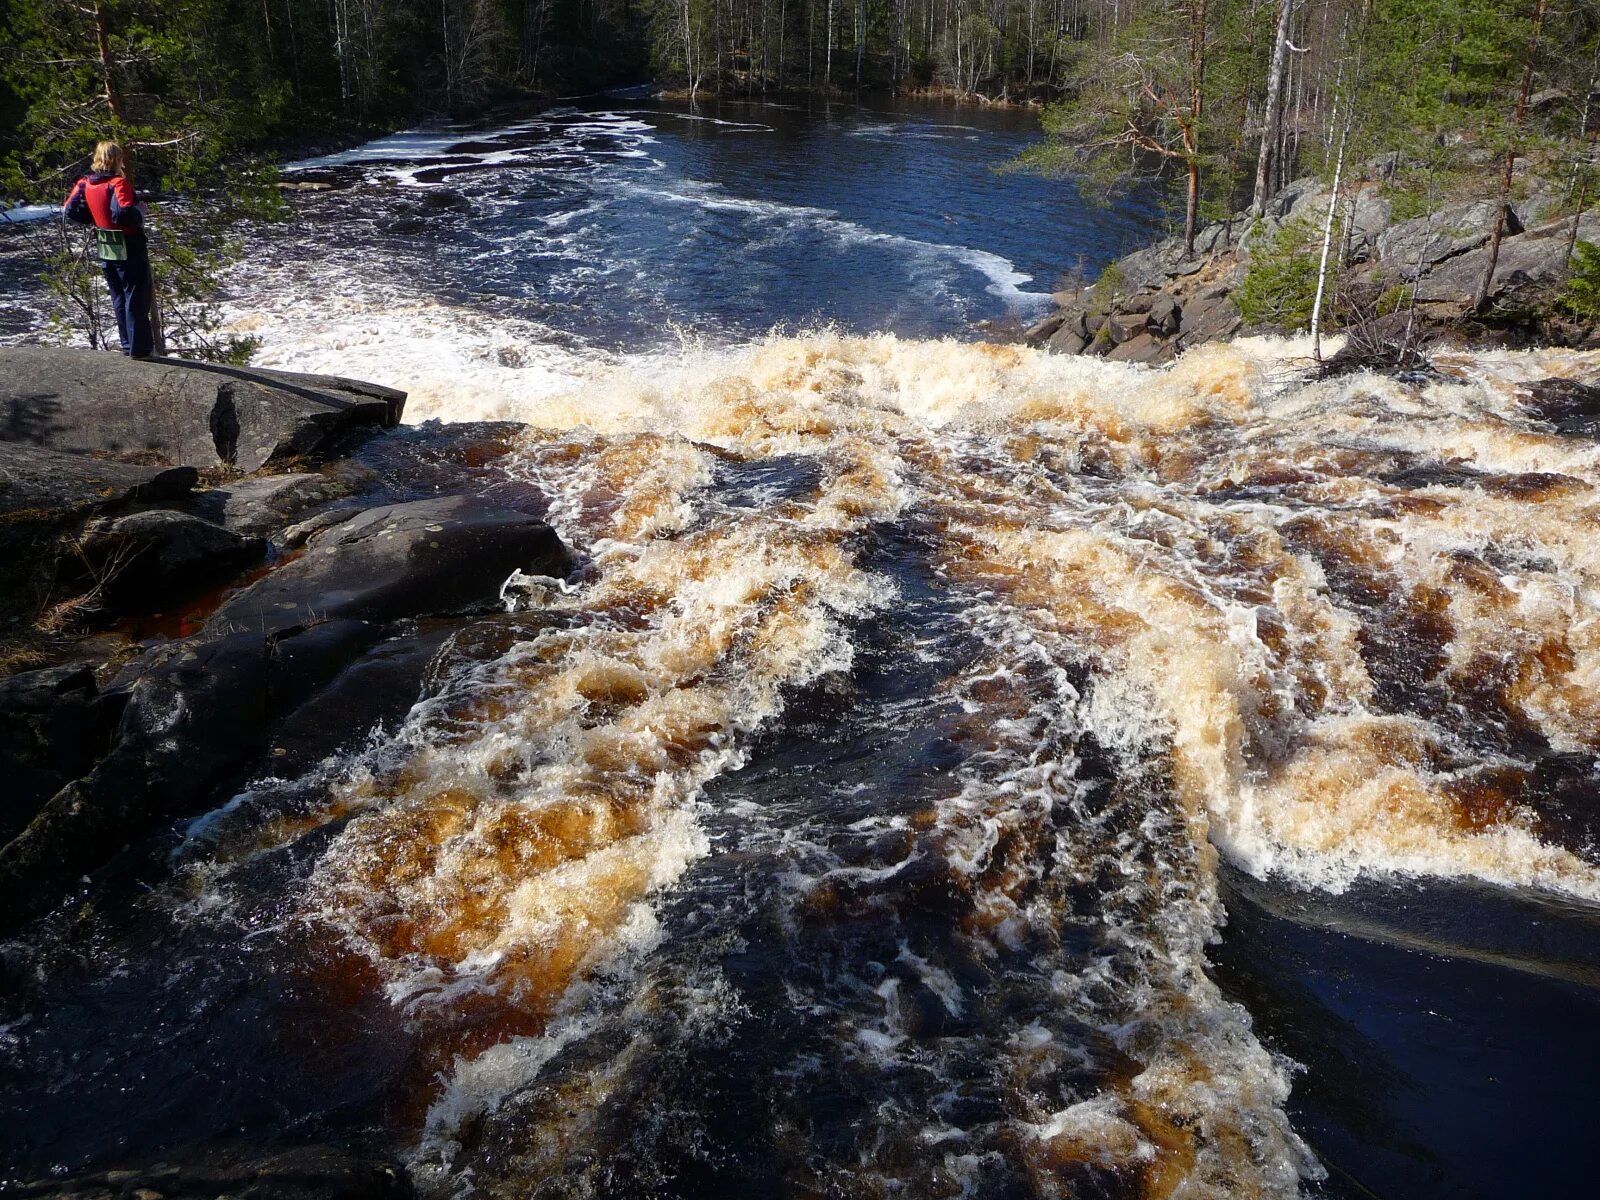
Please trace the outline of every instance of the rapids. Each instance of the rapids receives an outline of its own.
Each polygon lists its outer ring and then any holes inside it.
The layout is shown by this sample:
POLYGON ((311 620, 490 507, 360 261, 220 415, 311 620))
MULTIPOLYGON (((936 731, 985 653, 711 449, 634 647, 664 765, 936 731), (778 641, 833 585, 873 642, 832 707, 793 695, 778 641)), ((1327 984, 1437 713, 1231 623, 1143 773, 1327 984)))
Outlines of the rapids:
POLYGON ((1564 1044, 1578 1076, 1594 1064, 1600 887, 1595 804, 1600 733, 1600 451, 1591 422, 1536 401, 1532 381, 1595 378, 1600 356, 1549 352, 1440 357, 1418 376, 1314 378, 1300 344, 1258 341, 1197 348, 1163 371, 956 340, 827 330, 640 356, 567 349, 573 370, 507 358, 528 315, 414 306, 362 309, 351 290, 284 293, 239 321, 264 332, 269 363, 365 373, 415 391, 425 424, 396 436, 423 491, 440 470, 489 493, 537 496, 583 564, 571 580, 508 580, 504 615, 456 631, 406 721, 301 779, 267 778, 165 841, 162 879, 119 911, 66 915, 5 953, 11 987, 0 1008, 0 1147, 24 1175, 220 1136, 321 1137, 401 1154, 427 1196, 1237 1196, 1507 1194, 1531 1180, 1571 1187, 1585 1134, 1545 1120, 1542 1162, 1514 1161, 1524 1136, 1500 1093, 1463 1067, 1458 1123, 1482 1134, 1449 1142, 1405 1093, 1446 1079, 1419 1019, 1389 1066, 1361 1058, 1389 1040, 1376 1008, 1503 991, 1556 1023, 1518 1031, 1488 998, 1445 1045, 1490 1073, 1518 1068, 1480 1040, 1507 1037, 1520 1058, 1564 1044), (1405 954, 1447 965, 1458 991, 1436 990, 1405 954), (1376 981, 1359 1005, 1339 990, 1365 970, 1376 981))

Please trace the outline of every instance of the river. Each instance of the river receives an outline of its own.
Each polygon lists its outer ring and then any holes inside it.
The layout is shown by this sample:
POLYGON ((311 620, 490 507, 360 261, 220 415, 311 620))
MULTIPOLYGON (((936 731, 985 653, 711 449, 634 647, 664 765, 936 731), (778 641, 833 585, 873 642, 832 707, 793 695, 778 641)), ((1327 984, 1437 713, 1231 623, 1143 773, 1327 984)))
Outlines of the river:
POLYGON ((366 376, 412 390, 411 428, 385 440, 380 463, 421 495, 444 473, 494 496, 536 498, 585 564, 568 588, 542 587, 456 638, 406 720, 302 777, 259 780, 225 806, 156 839, 157 877, 7 947, 0 1021, 0 1154, 23 1177, 218 1139, 325 1140, 400 1156, 426 1194, 499 1196, 1488 1196, 1582 1194, 1593 1174, 1586 1092, 1600 1062, 1600 540, 1600 456, 1592 418, 1537 407, 1527 384, 1551 376, 1594 378, 1596 357, 1564 353, 1441 355, 1427 374, 1314 380, 1292 343, 1200 347, 1161 372, 983 342, 977 324, 1025 320, 1079 254, 1090 271, 1154 228, 1148 207, 1091 208, 1058 183, 992 172, 1031 136, 1026 115, 929 106, 666 105, 622 94, 489 128, 417 131, 299 167, 293 177, 358 186, 297 196, 297 225, 257 232, 228 304, 231 329, 261 338, 261 363, 366 376))

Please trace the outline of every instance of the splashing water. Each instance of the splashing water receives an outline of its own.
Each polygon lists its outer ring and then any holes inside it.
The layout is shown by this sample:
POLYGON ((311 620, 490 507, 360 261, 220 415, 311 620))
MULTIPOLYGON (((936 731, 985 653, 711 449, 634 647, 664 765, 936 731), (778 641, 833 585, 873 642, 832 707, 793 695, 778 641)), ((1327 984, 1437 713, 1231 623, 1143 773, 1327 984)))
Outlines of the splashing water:
POLYGON ((993 346, 820 335, 695 356, 645 377, 625 367, 567 394, 517 398, 474 380, 462 401, 533 425, 500 467, 552 496, 551 518, 590 561, 577 587, 536 591, 508 648, 462 667, 389 742, 345 769, 293 829, 336 828, 305 885, 298 912, 367 960, 434 1049, 411 1165, 439 1193, 679 1194, 770 1187, 835 1194, 1291 1195, 1321 1170, 1284 1116, 1290 1076, 1205 974, 1205 947, 1219 929, 1218 854, 1249 872, 1335 893, 1363 874, 1467 877, 1600 899, 1592 838, 1546 802, 1553 763, 1592 763, 1599 739, 1595 443, 1558 434, 1525 410, 1526 379, 1594 371, 1583 354, 1440 361, 1445 375, 1421 384, 1367 376, 1308 383, 1280 343, 1201 348, 1162 373, 993 346))

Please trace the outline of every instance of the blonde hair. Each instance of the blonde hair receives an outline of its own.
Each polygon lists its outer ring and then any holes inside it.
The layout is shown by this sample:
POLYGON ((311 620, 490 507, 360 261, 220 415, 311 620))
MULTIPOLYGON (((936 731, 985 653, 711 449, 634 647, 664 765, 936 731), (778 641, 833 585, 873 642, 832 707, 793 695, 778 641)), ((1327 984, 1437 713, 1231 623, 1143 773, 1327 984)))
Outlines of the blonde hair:
POLYGON ((119 143, 109 140, 103 140, 97 144, 91 162, 91 172, 103 174, 126 174, 126 165, 124 153, 119 143))

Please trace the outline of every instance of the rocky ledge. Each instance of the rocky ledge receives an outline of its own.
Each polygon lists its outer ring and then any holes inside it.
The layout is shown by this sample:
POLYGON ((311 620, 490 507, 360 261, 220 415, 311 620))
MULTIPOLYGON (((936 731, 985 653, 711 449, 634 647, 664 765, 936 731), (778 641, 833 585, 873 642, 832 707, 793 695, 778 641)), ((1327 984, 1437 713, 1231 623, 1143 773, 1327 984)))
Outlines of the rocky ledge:
MULTIPOLYGON (((1554 198, 1540 193, 1513 203, 1490 288, 1488 312, 1474 312, 1474 293, 1486 270, 1493 201, 1478 198, 1442 206, 1425 215, 1399 221, 1381 180, 1384 165, 1375 163, 1371 179, 1341 203, 1340 233, 1344 263, 1330 284, 1335 327, 1344 326, 1366 347, 1388 346, 1408 337, 1413 345, 1446 340, 1459 344, 1594 344, 1596 329, 1564 317, 1550 304, 1567 273, 1568 251, 1575 230, 1579 240, 1600 241, 1600 212, 1546 219, 1555 206, 1554 198)), ((1318 180, 1307 178, 1289 185, 1273 198, 1259 221, 1241 215, 1200 229, 1190 254, 1180 238, 1170 238, 1117 260, 1093 286, 1057 294, 1058 309, 1023 333, 1024 342, 1061 353, 1095 355, 1118 361, 1161 365, 1193 345, 1252 332, 1293 332, 1268 318, 1249 326, 1239 298, 1253 260, 1264 252, 1282 254, 1277 235, 1291 224, 1310 233, 1310 243, 1298 251, 1314 273, 1330 194, 1318 180)))
POLYGON ((492 647, 506 636, 502 587, 513 574, 565 577, 573 564, 567 549, 543 520, 544 498, 527 491, 492 501, 474 493, 476 469, 514 445, 513 426, 458 426, 445 433, 397 428, 405 394, 359 381, 31 347, 0 350, 0 750, 10 781, 0 792, 0 936, 59 906, 90 874, 139 859, 140 844, 176 819, 220 803, 252 777, 293 778, 408 711, 458 640, 492 647))

